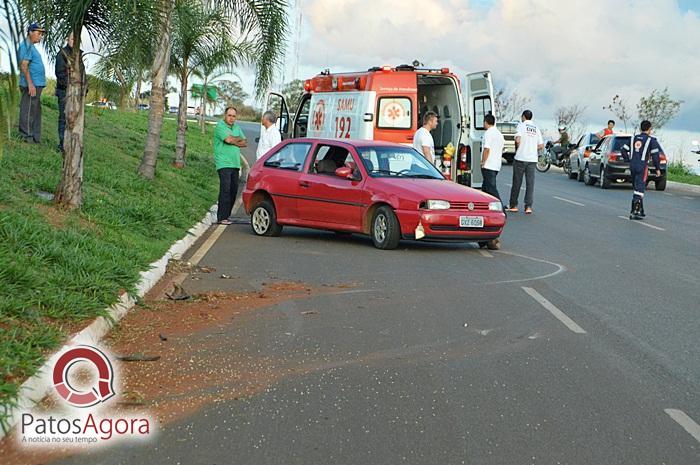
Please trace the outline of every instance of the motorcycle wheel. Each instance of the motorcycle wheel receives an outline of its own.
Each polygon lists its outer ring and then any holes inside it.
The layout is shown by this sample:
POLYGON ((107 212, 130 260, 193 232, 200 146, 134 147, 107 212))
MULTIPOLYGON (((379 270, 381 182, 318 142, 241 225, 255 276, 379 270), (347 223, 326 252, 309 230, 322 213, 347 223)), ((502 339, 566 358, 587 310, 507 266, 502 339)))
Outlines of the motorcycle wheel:
POLYGON ((570 161, 568 157, 566 157, 563 162, 563 170, 565 174, 569 177, 571 176, 571 166, 570 161))
POLYGON ((551 165, 551 162, 545 153, 541 155, 539 155, 538 160, 536 167, 537 171, 544 173, 544 172, 548 171, 551 165))

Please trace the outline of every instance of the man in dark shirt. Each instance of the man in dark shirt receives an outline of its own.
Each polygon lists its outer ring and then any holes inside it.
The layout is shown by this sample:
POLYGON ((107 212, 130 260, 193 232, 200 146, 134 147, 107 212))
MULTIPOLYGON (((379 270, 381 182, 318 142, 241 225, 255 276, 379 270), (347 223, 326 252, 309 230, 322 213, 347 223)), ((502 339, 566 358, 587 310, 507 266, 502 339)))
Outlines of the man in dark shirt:
MULTIPOLYGON (((73 38, 71 34, 67 39, 67 44, 58 52, 55 62, 55 73, 57 81, 56 86, 56 95, 58 99, 58 107, 59 111, 58 118, 58 126, 59 142, 58 151, 64 152, 64 138, 66 122, 65 111, 68 84, 69 82, 69 61, 73 51, 73 38)), ((87 83, 84 65, 82 58, 82 49, 80 52, 80 73, 86 95, 87 93, 87 83)))

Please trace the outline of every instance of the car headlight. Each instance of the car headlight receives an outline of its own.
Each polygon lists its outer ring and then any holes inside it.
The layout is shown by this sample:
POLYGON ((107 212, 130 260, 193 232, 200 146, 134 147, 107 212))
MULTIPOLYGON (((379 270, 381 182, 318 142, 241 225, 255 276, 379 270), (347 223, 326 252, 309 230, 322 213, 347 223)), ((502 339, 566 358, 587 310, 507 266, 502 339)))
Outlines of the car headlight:
POLYGON ((448 201, 440 200, 428 200, 425 202, 426 208, 426 209, 431 210, 445 210, 450 209, 450 204, 448 201))
POLYGON ((492 211, 502 211, 503 209, 501 202, 495 201, 497 202, 490 202, 489 205, 489 210, 492 211))

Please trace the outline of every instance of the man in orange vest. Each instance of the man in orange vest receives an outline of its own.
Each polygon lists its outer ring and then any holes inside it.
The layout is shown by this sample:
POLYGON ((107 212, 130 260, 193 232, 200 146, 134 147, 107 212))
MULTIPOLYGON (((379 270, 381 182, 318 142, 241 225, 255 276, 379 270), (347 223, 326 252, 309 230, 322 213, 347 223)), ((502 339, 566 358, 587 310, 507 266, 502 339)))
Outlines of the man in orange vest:
POLYGON ((613 134, 613 129, 615 125, 615 121, 613 120, 609 120, 606 128, 604 128, 601 132, 595 134, 600 139, 613 134))

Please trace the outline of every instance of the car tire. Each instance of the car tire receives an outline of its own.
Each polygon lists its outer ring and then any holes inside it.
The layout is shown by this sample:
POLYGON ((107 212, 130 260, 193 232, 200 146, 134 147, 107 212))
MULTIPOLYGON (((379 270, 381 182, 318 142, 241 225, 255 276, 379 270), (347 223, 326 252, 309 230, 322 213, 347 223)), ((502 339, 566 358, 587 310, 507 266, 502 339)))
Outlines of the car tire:
POLYGON ((391 208, 387 206, 380 206, 375 212, 372 219, 371 228, 371 237, 376 248, 384 250, 390 250, 398 247, 401 237, 401 233, 400 224, 395 214, 391 208))
POLYGON ((580 174, 576 171, 571 170, 568 174, 569 179, 575 180, 578 179, 579 175, 580 174))
POLYGON ((283 226, 277 223, 275 207, 270 200, 263 200, 254 207, 251 213, 251 226, 253 233, 259 236, 268 236, 273 237, 278 236, 282 233, 283 226))
POLYGON ((596 182, 595 178, 591 176, 589 167, 587 164, 584 169, 583 175, 585 184, 589 186, 593 186, 596 182))
POLYGON ((609 189, 611 185, 611 183, 607 176, 605 166, 602 166, 601 169, 600 176, 599 180, 601 189, 609 189))
POLYGON ((666 176, 663 176, 662 178, 655 180, 655 190, 658 191, 664 191, 666 188, 667 180, 666 176))
POLYGON ((584 182, 584 180, 583 171, 579 169, 577 178, 578 182, 584 182))

